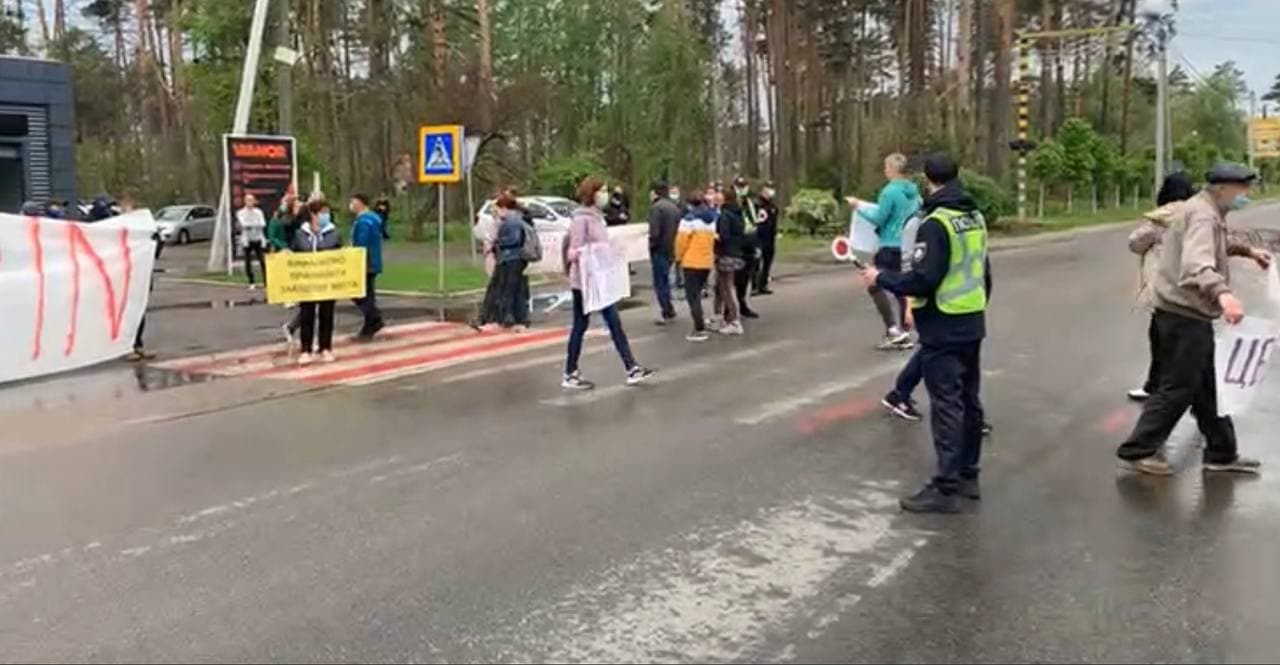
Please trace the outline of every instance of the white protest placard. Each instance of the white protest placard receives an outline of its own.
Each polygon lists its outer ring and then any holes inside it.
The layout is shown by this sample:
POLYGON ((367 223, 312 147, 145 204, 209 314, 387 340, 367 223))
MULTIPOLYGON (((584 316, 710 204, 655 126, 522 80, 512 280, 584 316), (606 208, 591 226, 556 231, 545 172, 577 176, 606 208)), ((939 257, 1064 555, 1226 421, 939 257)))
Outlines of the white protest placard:
POLYGON ((623 255, 613 243, 592 243, 582 247, 578 258, 584 302, 584 311, 588 313, 600 311, 630 296, 631 292, 629 266, 623 255))
MULTIPOLYGON (((648 225, 634 224, 608 227, 607 231, 610 242, 627 263, 648 261, 648 225)), ((526 274, 563 274, 564 268, 561 249, 567 229, 550 229, 543 227, 538 232, 543 251, 543 260, 527 267, 526 274)))
POLYGON ((1217 342, 1215 350, 1215 367, 1217 375, 1218 409, 1221 416, 1238 415, 1246 411, 1257 394, 1265 373, 1267 363, 1276 346, 1280 329, 1274 321, 1247 316, 1241 323, 1226 328, 1217 342))
POLYGON ((870 215, 875 215, 879 209, 877 205, 863 202, 852 215, 850 223, 849 238, 851 239, 853 252, 869 254, 874 254, 879 250, 880 244, 878 233, 876 227, 861 216, 860 212, 870 215))
POLYGON ((5 332, 0 338, 0 383, 74 369, 116 358, 131 350, 137 327, 146 309, 155 255, 155 221, 149 211, 140 211, 91 224, 0 214, 0 316, 5 332))

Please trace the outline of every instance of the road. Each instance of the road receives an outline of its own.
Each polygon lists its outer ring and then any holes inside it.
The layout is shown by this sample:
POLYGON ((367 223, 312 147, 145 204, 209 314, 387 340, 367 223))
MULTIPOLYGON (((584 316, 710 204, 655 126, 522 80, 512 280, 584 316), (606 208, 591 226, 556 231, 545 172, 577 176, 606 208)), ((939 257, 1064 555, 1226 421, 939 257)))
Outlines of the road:
MULTIPOLYGON (((1134 263, 1117 228, 998 252, 993 258, 996 283, 985 362, 984 399, 996 428, 984 461, 984 500, 959 517, 901 515, 895 501, 926 478, 933 462, 928 427, 890 420, 877 405, 904 356, 875 351, 877 315, 849 272, 829 272, 780 284, 746 337, 691 346, 680 329, 656 330, 641 309, 624 317, 639 356, 662 372, 652 385, 624 390, 618 359, 607 351, 589 354, 583 368, 602 385, 594 394, 563 395, 558 387, 559 345, 361 386, 279 387, 267 379, 224 379, 123 397, 90 396, 37 409, 22 399, 40 384, 0 391, 6 426, 0 436, 0 661, 682 661, 900 662, 1051 661, 1269 661, 1280 649, 1276 524, 1280 503, 1274 429, 1280 422, 1280 379, 1267 382, 1268 398, 1238 424, 1244 449, 1274 466, 1259 479, 1202 477, 1189 429, 1173 438, 1184 471, 1170 480, 1119 473, 1112 453, 1138 413, 1122 396, 1145 371, 1145 315, 1133 309, 1134 263)), ((1259 307, 1261 277, 1242 263, 1235 276, 1259 307)), ((1279 208, 1242 213, 1240 223, 1268 227, 1279 208)))

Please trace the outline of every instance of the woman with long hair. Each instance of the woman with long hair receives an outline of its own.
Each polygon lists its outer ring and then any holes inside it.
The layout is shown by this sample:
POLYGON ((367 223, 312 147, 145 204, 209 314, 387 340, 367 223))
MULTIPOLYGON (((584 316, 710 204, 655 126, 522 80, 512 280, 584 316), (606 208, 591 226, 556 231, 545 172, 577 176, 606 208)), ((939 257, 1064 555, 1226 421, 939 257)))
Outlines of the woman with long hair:
MULTIPOLYGON (((593 245, 610 243, 603 212, 610 204, 610 195, 605 183, 595 178, 588 177, 581 182, 577 190, 577 197, 580 207, 574 211, 568 234, 565 254, 573 300, 573 324, 568 343, 567 356, 562 387, 568 390, 591 390, 595 385, 580 375, 579 364, 584 338, 590 322, 590 314, 586 312, 583 291, 583 254, 593 245)), ((600 312, 608 328, 614 345, 623 363, 628 385, 637 385, 649 379, 654 373, 638 363, 634 358, 615 303, 603 308, 600 312)))

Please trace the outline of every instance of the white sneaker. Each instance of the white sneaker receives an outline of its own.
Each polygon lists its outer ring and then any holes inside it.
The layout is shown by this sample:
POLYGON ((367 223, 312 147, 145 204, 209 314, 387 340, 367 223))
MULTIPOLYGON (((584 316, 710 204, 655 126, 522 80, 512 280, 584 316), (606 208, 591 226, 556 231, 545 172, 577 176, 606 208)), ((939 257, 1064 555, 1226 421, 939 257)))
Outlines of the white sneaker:
POLYGON ((645 382, 653 376, 655 372, 640 366, 635 366, 627 374, 626 382, 628 386, 633 386, 641 384, 645 382))
POLYGON ((730 336, 740 336, 745 334, 745 330, 741 322, 735 321, 735 322, 723 325, 718 332, 723 335, 730 336))
POLYGON ((297 363, 300 366, 306 366, 312 364, 315 360, 315 356, 310 353, 302 353, 298 356, 297 363))
POLYGON ((710 337, 708 333, 704 331, 697 331, 690 334, 685 339, 690 342, 699 343, 708 341, 710 337))
POLYGON ((332 363, 338 361, 335 355, 332 351, 326 350, 320 354, 320 362, 327 363, 332 363))
POLYGON ((576 372, 564 377, 561 385, 563 389, 575 391, 588 391, 594 389, 595 385, 591 382, 583 379, 580 373, 576 372))
POLYGON ((259 287, 255 284, 249 284, 248 289, 250 291, 256 291, 259 287))
POLYGON ((1128 391, 1127 395, 1130 400, 1140 402, 1148 400, 1152 395, 1143 388, 1138 388, 1128 391))

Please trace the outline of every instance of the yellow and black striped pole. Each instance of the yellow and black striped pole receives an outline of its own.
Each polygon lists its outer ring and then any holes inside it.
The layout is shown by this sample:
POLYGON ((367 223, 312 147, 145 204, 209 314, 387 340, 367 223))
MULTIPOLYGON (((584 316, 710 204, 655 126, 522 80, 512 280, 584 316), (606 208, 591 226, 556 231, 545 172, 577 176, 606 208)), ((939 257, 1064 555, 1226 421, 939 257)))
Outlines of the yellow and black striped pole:
POLYGON ((1031 41, 1026 35, 1019 35, 1018 44, 1018 57, 1019 61, 1017 95, 1017 135, 1018 157, 1017 181, 1018 193, 1018 220, 1024 223, 1027 219, 1027 170, 1030 129, 1030 113, 1031 41))

